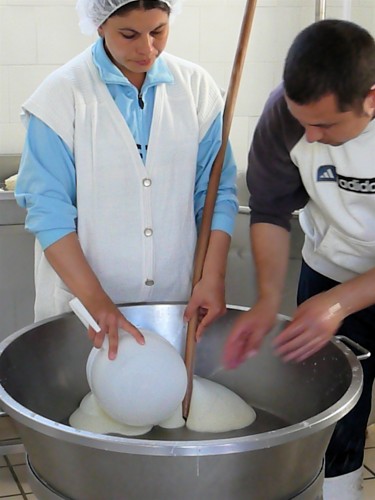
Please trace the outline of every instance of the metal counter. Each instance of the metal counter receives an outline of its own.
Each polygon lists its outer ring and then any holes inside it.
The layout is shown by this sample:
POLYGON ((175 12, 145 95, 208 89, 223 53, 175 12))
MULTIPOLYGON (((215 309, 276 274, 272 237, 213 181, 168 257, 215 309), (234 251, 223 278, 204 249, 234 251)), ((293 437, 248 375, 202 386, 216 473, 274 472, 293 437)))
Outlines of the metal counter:
MULTIPOLYGON (((24 230, 25 210, 18 206, 14 198, 14 192, 0 191, 0 340, 4 339, 8 335, 33 322, 33 306, 35 297, 33 272, 34 266, 34 236, 24 230)), ((0 182, 18 171, 19 156, 14 155, 8 156, 0 155, 0 182)))
MULTIPOLYGON (((34 288, 33 270, 34 266, 34 237, 25 231, 24 227, 25 217, 25 210, 18 206, 14 198, 14 192, 0 191, 0 341, 14 332, 33 322, 34 288)), ((24 452, 24 449, 12 420, 7 415, 0 413, 0 455, 24 452)), ((3 181, 18 171, 20 155, 0 155, 0 186, 3 181)))

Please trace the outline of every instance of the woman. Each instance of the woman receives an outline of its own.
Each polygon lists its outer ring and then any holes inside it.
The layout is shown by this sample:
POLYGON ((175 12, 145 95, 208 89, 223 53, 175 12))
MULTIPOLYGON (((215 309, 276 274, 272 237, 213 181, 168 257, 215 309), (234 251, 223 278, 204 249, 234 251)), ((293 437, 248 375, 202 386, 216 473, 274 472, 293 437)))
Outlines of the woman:
MULTIPOLYGON (((88 332, 95 346, 101 347, 105 334, 109 334, 109 358, 116 357, 119 326, 130 333, 142 344, 143 336, 121 313, 114 304, 128 302, 186 301, 190 297, 193 259, 197 229, 202 213, 210 169, 220 145, 223 103, 218 88, 206 72, 196 65, 164 53, 169 31, 169 17, 176 7, 176 1, 79 0, 77 6, 83 31, 87 33, 97 30, 100 37, 94 45, 50 75, 23 105, 23 116, 27 126, 27 135, 16 190, 17 203, 27 208, 26 228, 36 235, 36 292, 35 315, 37 320, 70 310, 67 302, 76 295, 100 325, 101 333, 88 332)), ((237 207, 234 160, 228 150, 223 169, 202 278, 195 287, 185 312, 188 321, 196 310, 204 316, 196 333, 199 338, 204 327, 225 311, 224 281, 226 260, 237 207)))

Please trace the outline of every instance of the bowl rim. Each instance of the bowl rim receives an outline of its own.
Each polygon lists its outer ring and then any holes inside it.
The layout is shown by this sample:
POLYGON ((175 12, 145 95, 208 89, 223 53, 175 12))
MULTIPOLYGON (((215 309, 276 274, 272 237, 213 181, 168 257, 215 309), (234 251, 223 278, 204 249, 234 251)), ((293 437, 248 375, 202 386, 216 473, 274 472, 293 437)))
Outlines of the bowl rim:
MULTIPOLYGON (((19 403, 6 391, 0 381, 0 400, 3 410, 18 423, 40 433, 66 442, 107 451, 120 452, 142 455, 167 456, 203 456, 239 453, 277 446, 306 437, 323 430, 334 424, 351 410, 357 402, 362 391, 363 381, 363 374, 360 362, 351 350, 341 341, 334 337, 329 341, 342 352, 350 367, 352 377, 351 384, 343 395, 332 406, 308 419, 279 429, 240 437, 205 439, 200 441, 196 440, 152 440, 139 438, 106 435, 80 430, 52 420, 37 414, 19 403)), ((27 326, 10 335, 0 343, 0 357, 9 345, 18 338, 37 327, 74 313, 65 313, 27 326)), ((241 310, 247 310, 248 308, 228 305, 228 309, 241 310)), ((278 319, 290 319, 286 315, 278 314, 278 319)), ((144 305, 151 305, 147 304, 123 304, 123 306, 144 305)))

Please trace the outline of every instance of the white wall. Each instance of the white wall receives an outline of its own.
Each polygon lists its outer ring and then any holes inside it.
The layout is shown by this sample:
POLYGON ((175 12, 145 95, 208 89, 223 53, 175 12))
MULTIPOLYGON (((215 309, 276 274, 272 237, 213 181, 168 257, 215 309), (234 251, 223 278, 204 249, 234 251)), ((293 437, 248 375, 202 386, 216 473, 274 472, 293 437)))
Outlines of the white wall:
MULTIPOLYGON (((0 0, 0 154, 16 154, 21 152, 24 138, 24 130, 19 118, 20 106, 47 74, 81 51, 94 40, 80 34, 75 9, 75 0, 0 0)), ((253 130, 266 98, 270 91, 280 80, 283 62, 287 50, 296 33, 315 20, 315 0, 258 0, 244 69, 231 132, 231 140, 240 170, 245 169, 247 153, 253 130)), ((168 49, 172 53, 199 63, 209 70, 221 87, 227 88, 234 58, 246 0, 185 0, 182 13, 172 26, 168 49)), ((375 34, 375 0, 352 0, 352 19, 375 34)), ((327 0, 327 17, 342 17, 344 0, 327 0)))

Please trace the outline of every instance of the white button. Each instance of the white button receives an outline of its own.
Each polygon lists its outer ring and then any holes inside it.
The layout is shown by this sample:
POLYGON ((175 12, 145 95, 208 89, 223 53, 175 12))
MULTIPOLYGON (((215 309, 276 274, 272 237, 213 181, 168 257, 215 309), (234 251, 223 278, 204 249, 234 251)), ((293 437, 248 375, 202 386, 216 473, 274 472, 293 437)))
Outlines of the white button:
POLYGON ((145 285, 148 286, 153 286, 154 284, 154 280, 148 279, 145 281, 145 285))
POLYGON ((150 228, 146 228, 144 231, 144 235, 147 237, 148 237, 152 236, 153 232, 154 231, 150 228))
POLYGON ((144 177, 143 182, 144 187, 150 187, 152 183, 151 179, 147 178, 145 178, 144 177))

